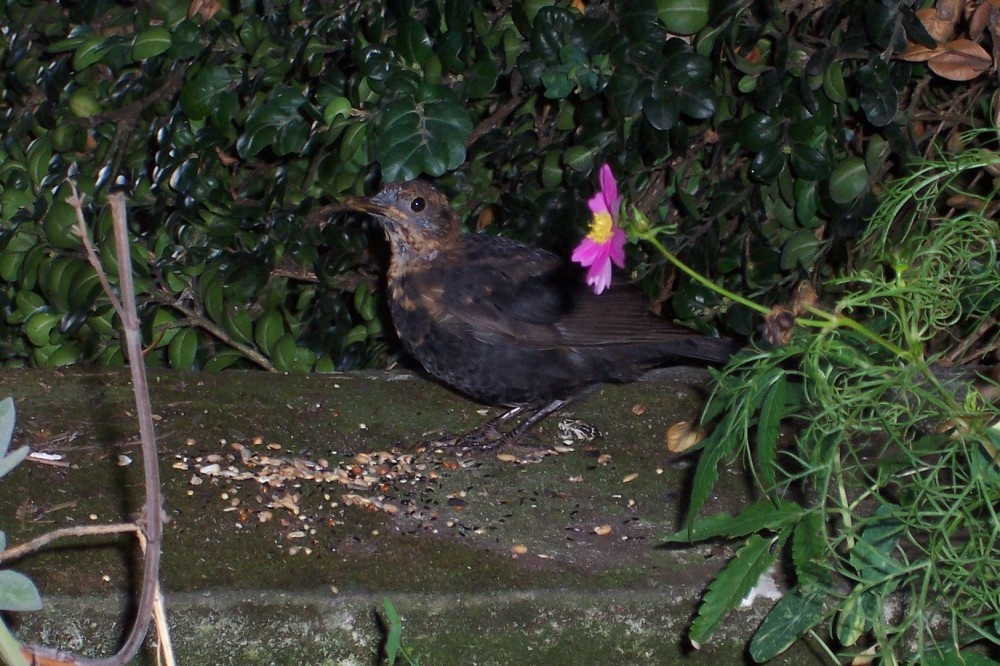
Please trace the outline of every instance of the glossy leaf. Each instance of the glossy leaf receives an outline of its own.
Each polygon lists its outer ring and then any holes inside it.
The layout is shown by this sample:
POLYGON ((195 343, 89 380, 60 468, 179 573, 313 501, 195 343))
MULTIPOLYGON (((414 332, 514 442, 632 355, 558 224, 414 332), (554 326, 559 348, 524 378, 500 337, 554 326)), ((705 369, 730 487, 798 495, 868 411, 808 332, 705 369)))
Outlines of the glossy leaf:
POLYGON ((831 198, 838 203, 847 203, 853 201, 867 188, 869 176, 863 159, 857 157, 850 157, 841 161, 834 169, 830 177, 829 188, 831 198))
POLYGON ((681 35, 688 35, 693 34, 704 28, 708 22, 710 5, 708 0, 656 0, 658 16, 669 32, 681 35))
POLYGON ((387 181, 411 179, 422 173, 437 177, 461 164, 465 157, 466 151, 464 143, 472 129, 472 122, 468 113, 447 90, 424 86, 417 96, 404 95, 389 105, 378 118, 379 139, 377 154, 387 181))
POLYGON ((171 367, 178 370, 190 370, 194 369, 199 345, 197 331, 191 328, 187 328, 179 331, 171 340, 168 346, 168 356, 171 367))

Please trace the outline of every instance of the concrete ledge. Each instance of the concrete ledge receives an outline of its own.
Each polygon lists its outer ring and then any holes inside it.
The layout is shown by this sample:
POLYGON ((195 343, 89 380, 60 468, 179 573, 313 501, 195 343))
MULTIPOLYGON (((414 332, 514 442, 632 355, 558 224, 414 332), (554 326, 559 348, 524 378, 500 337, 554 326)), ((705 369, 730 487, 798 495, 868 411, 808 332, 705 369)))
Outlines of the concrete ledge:
MULTIPOLYGON (((201 374, 155 372, 152 378, 167 514, 162 579, 167 592, 172 636, 182 664, 376 664, 383 633, 375 616, 388 596, 404 618, 404 642, 433 664, 743 663, 745 643, 771 602, 761 599, 698 653, 686 648, 685 632, 704 586, 733 553, 727 546, 663 547, 661 538, 676 529, 691 461, 666 452, 665 430, 677 420, 697 418, 707 372, 675 367, 650 382, 604 387, 573 407, 571 416, 599 428, 602 437, 566 447, 557 435, 558 415, 538 430, 537 443, 561 452, 505 451, 466 455, 413 448, 410 443, 445 432, 463 432, 487 418, 481 407, 423 379, 401 374, 276 375, 248 372, 201 374), (353 486, 329 475, 356 474, 353 486)), ((75 369, 66 371, 5 371, 0 378, 19 409, 15 443, 63 455, 65 467, 26 462, 0 482, 1 525, 12 545, 57 526, 122 520, 140 506, 141 478, 128 379, 124 371, 75 369)), ((13 565, 36 580, 47 606, 43 611, 17 617, 19 638, 97 655, 109 651, 121 634, 122 611, 135 568, 128 539, 59 544, 13 565)), ((747 501, 746 481, 736 472, 725 475, 708 511, 736 511, 747 501)), ((801 651, 782 663, 808 663, 801 651)))

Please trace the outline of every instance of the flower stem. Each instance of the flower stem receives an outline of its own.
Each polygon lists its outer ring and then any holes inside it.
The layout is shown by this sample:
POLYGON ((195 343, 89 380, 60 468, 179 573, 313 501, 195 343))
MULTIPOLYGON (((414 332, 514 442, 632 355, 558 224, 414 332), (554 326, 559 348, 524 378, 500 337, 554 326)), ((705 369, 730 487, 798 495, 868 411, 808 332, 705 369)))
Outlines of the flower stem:
POLYGON ((661 243, 656 236, 656 228, 646 232, 639 232, 636 237, 648 242, 677 268, 697 282, 722 296, 765 315, 771 313, 768 308, 733 293, 709 280, 682 262, 661 243))
MULTIPOLYGON (((844 315, 830 313, 813 306, 805 306, 809 313, 815 316, 819 319, 794 318, 798 325, 816 328, 834 328, 843 327, 853 330, 886 349, 901 359, 915 361, 914 355, 862 324, 844 315)), ((636 233, 636 237, 649 243, 678 269, 700 284, 726 298, 749 308, 765 316, 771 313, 770 309, 736 294, 714 283, 685 264, 664 246, 657 237, 658 230, 654 228, 636 233)))

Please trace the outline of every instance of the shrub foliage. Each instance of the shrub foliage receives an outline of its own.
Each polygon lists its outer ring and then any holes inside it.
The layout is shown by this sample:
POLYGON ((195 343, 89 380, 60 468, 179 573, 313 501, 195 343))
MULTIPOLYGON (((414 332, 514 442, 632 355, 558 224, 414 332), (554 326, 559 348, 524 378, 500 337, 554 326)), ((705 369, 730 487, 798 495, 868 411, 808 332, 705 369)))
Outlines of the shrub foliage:
MULTIPOLYGON (((182 368, 264 367, 325 370, 383 364, 395 347, 386 331, 377 276, 384 252, 380 236, 338 210, 343 196, 372 191, 380 182, 418 177, 436 179, 472 227, 529 240, 564 253, 583 231, 593 169, 607 160, 651 220, 677 226, 673 249, 694 266, 740 292, 775 298, 802 276, 828 273, 846 262, 884 181, 932 136, 950 137, 958 91, 965 119, 973 119, 989 83, 952 83, 926 69, 952 52, 928 50, 930 18, 913 13, 917 3, 826 3, 675 0, 573 3, 538 0, 500 5, 476 0, 230 2, 177 0, 149 3, 12 0, 1 3, 4 31, 0 159, 0 363, 9 366, 121 362, 114 316, 81 252, 66 198, 68 176, 90 197, 98 246, 109 247, 110 220, 103 194, 113 187, 127 188, 134 211, 134 247, 151 363, 182 368)), ((661 258, 635 251, 629 271, 655 298, 673 294, 671 316, 743 335, 754 322, 743 307, 723 309, 711 293, 673 273, 661 258)), ((956 18, 951 25, 970 44, 971 28, 956 18)))

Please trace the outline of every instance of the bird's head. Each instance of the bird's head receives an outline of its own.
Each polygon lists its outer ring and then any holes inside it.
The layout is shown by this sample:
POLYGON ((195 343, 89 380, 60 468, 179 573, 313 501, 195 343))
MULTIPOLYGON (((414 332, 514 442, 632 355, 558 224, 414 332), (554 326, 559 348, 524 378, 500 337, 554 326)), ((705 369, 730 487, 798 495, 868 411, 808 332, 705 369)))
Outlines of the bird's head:
POLYGON ((403 262, 412 259, 432 259, 454 242, 460 234, 460 223, 457 215, 449 205, 446 197, 429 184, 418 180, 390 184, 372 198, 351 197, 344 202, 347 208, 375 216, 383 226, 392 245, 394 258, 403 262))

